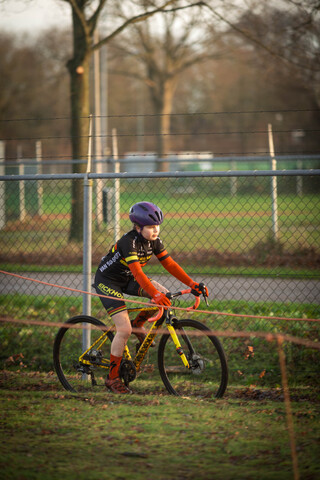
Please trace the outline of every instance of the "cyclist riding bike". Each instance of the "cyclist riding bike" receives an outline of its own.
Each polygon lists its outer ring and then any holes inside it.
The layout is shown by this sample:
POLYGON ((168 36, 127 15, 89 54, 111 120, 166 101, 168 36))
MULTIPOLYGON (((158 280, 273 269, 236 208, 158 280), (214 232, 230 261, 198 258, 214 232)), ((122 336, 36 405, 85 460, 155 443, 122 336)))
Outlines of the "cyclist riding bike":
MULTIPOLYGON (((187 274, 172 258, 166 250, 159 236, 160 226, 163 222, 163 214, 160 208, 151 202, 138 202, 131 207, 129 217, 133 225, 133 229, 121 237, 105 256, 101 260, 96 272, 94 285, 98 294, 106 295, 112 298, 99 297, 104 307, 114 322, 116 329, 116 333, 112 342, 110 360, 110 370, 105 382, 106 387, 114 393, 131 393, 130 389, 122 382, 119 376, 119 371, 123 353, 126 343, 132 332, 132 328, 141 330, 135 333, 141 344, 145 336, 143 325, 154 312, 142 311, 131 323, 124 298, 124 294, 152 299, 155 304, 168 307, 171 303, 166 295, 167 289, 157 282, 147 277, 142 269, 148 262, 154 254, 165 269, 177 279, 192 289, 194 294, 199 295, 203 292, 202 285, 192 280, 187 274)), ((204 287, 206 297, 209 291, 204 287)))

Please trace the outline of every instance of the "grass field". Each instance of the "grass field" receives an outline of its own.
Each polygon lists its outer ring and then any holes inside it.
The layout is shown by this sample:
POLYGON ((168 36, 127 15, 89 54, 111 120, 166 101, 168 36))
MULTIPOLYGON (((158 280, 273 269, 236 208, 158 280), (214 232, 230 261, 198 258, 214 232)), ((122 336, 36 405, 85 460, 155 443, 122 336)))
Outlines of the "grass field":
MULTIPOLYGON (((233 255, 235 266, 240 261, 246 265, 263 263, 268 253, 283 257, 277 261, 282 265, 286 265, 285 253, 297 255, 301 261, 293 261, 292 265, 312 267, 311 257, 319 256, 320 240, 319 220, 320 216, 320 203, 318 194, 306 194, 301 197, 291 193, 283 193, 278 195, 279 237, 277 245, 268 243, 272 231, 271 196, 258 188, 260 180, 256 178, 257 188, 234 196, 224 192, 215 179, 193 179, 179 179, 165 180, 157 179, 144 181, 142 179, 122 181, 120 203, 121 216, 120 229, 122 234, 132 228, 128 216, 129 207, 134 203, 149 198, 163 209, 165 214, 165 221, 162 228, 161 237, 168 249, 184 263, 193 262, 205 265, 218 265, 222 261, 221 254, 233 255)), ((37 246, 37 255, 41 263, 52 264, 59 256, 66 265, 68 257, 72 264, 82 255, 82 245, 69 241, 71 203, 69 182, 45 182, 43 205, 43 216, 29 216, 24 223, 9 215, 7 224, 0 234, 0 261, 16 262, 23 259, 20 263, 37 263, 33 256, 35 241, 37 246)), ((93 221, 93 254, 97 260, 106 252, 114 241, 112 226, 104 224, 98 229, 93 221)), ((13 213, 17 209, 17 199, 15 186, 10 184, 11 194, 7 202, 13 213)), ((93 204, 93 216, 95 216, 95 204, 93 204)), ((30 213, 35 212, 32 206, 30 213)))
MULTIPOLYGON (((89 395, 72 395, 63 390, 52 370, 52 347, 57 328, 55 324, 82 312, 81 298, 7 295, 0 297, 0 315, 3 319, 47 324, 1 323, 0 385, 1 421, 0 478, 18 480, 93 479, 181 480, 292 479, 293 475, 278 355, 276 344, 253 336, 244 339, 220 337, 228 357, 230 379, 228 390, 222 399, 197 399, 172 397, 167 394, 156 368, 144 372, 132 385, 135 394, 122 398, 100 390, 89 395)), ((250 184, 239 184, 239 195, 232 197, 228 194, 229 183, 197 181, 190 187, 190 179, 145 182, 140 181, 121 182, 121 232, 128 230, 127 212, 132 204, 150 197, 164 209, 167 215, 161 235, 167 247, 188 265, 190 273, 257 275, 319 278, 316 261, 319 257, 320 235, 319 231, 320 204, 318 194, 308 194, 298 198, 295 194, 281 193, 278 200, 280 239, 277 245, 268 244, 271 228, 271 209, 268 181, 254 178, 250 184), (226 265, 216 262, 225 253, 232 254, 226 265), (238 262, 243 253, 248 256, 247 263, 238 262), (270 266, 270 254, 277 262, 270 266)), ((82 243, 69 242, 70 210, 70 182, 45 184, 44 217, 29 217, 22 223, 12 218, 0 233, 0 259, 4 270, 55 269, 78 271, 82 261, 82 243)), ((320 477, 319 446, 320 442, 319 421, 320 388, 318 371, 319 351, 293 343, 286 343, 284 347, 291 397, 300 479, 315 480, 320 477)), ((213 330, 284 333, 312 341, 319 341, 319 324, 234 317, 230 319, 221 315, 204 317, 194 313, 193 318, 202 320, 213 330)), ((319 318, 319 305, 212 301, 210 309, 238 314, 312 318, 319 318)), ((101 231, 94 228, 93 237, 95 261, 106 252, 113 241, 113 230, 104 225, 101 231)), ((17 210, 16 186, 12 183, 11 200, 6 202, 13 215, 17 210)), ((99 303, 93 301, 93 315, 105 319, 99 303)), ((156 365, 156 349, 151 349, 146 364, 156 365)), ((150 273, 157 273, 158 266, 150 265, 150 273)))
MULTIPOLYGON (((64 323, 68 318, 82 313, 82 298, 21 295, 0 296, 0 315, 3 319, 30 322, 30 324, 6 323, 2 325, 2 345, 0 367, 5 368, 12 363, 6 360, 15 355, 17 359, 11 366, 22 364, 24 370, 38 370, 47 372, 52 370, 52 350, 54 338, 58 329, 57 323, 64 323), (10 304, 10 315, 8 315, 8 304, 10 304), (40 325, 31 325, 35 321, 40 325)), ((226 336, 220 337, 227 355, 230 373, 230 384, 237 384, 245 386, 255 385, 259 387, 276 387, 282 385, 276 344, 253 336, 250 338, 230 338, 226 336), (253 355, 247 355, 248 346, 252 347, 253 355)), ((245 317, 227 317, 220 315, 209 316, 199 313, 187 314, 177 311, 178 318, 191 317, 204 323, 212 330, 223 332, 238 331, 282 333, 314 342, 319 340, 319 324, 315 323, 257 319, 249 319, 245 317)), ((315 305, 284 304, 271 302, 267 303, 216 301, 212 301, 209 310, 244 315, 256 315, 280 317, 309 318, 319 318, 319 307, 315 305)), ((302 385, 307 386, 320 385, 316 366, 319 361, 319 351, 296 344, 286 343, 284 348, 287 356, 287 367, 290 386, 302 385)), ((92 304, 92 315, 109 324, 104 311, 101 307, 99 300, 95 299, 92 304)), ((157 349, 149 349, 147 363, 157 365, 157 349)), ((151 378, 158 379, 159 374, 156 368, 151 378)), ((129 346, 134 348, 134 338, 129 340, 129 346)), ((180 302, 179 306, 188 306, 180 302)), ((156 337, 157 344, 160 337, 156 337)))
MULTIPOLYGON (((62 390, 52 372, 45 374, 6 370, 0 372, 1 429, 0 478, 14 480, 28 479, 39 480, 129 479, 178 480, 243 480, 280 480, 293 479, 293 471, 285 411, 281 389, 258 389, 233 386, 229 388, 223 399, 203 400, 173 397, 166 394, 161 384, 141 379, 136 385, 134 394, 121 397, 102 391, 89 396, 69 394, 62 390)), ((317 480, 320 474, 319 449, 319 391, 309 389, 297 388, 291 390, 291 402, 300 479, 317 480)))
MULTIPOLYGON (((0 455, 0 478, 8 479, 59 480, 63 477, 67 480, 97 479, 178 480, 219 480, 294 479, 278 355, 275 344, 255 338, 245 339, 221 338, 228 355, 231 382, 223 399, 197 399, 173 397, 167 394, 156 368, 152 371, 149 366, 156 363, 156 348, 147 359, 148 371, 142 373, 131 386, 135 393, 124 398, 99 390, 86 395, 73 395, 62 389, 52 369, 51 350, 57 327, 10 324, 1 325, 2 351, 0 378, 0 429, 3 440, 0 455)), ((320 473, 319 450, 320 439, 319 422, 320 387, 318 377, 319 352, 293 344, 285 344, 299 473, 301 479, 318 480, 320 473)), ((9 300, 16 307, 12 317, 18 320, 55 323, 81 312, 81 298, 16 296, 9 300), (23 307, 27 301, 27 314, 23 307)), ((316 307, 311 305, 306 311, 305 306, 274 304, 233 304, 229 302, 213 302, 211 309, 261 315, 272 312, 276 316, 284 313, 300 317, 317 315, 316 307)), ((233 329, 259 330, 294 334, 313 341, 319 338, 319 327, 308 324, 260 321, 251 322, 239 318, 232 322, 233 329)), ((220 330, 230 328, 222 315, 206 322, 211 327, 220 330)), ((104 319, 100 306, 94 301, 93 314, 104 319)), ((0 298, 0 314, 5 315, 7 298, 0 298)))

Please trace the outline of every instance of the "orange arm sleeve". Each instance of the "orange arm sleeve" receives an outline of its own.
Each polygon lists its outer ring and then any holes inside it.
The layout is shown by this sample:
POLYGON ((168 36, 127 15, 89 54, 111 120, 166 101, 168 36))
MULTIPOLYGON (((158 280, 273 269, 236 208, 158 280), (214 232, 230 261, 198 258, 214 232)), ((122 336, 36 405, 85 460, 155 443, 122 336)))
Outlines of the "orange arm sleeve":
POLYGON ((153 286, 151 282, 142 270, 141 266, 139 262, 134 262, 128 265, 135 279, 139 284, 141 288, 147 292, 150 296, 152 298, 158 293, 159 293, 157 289, 153 286))
POLYGON ((169 256, 168 257, 164 259, 161 263, 165 269, 181 282, 190 287, 195 283, 180 266, 169 256))

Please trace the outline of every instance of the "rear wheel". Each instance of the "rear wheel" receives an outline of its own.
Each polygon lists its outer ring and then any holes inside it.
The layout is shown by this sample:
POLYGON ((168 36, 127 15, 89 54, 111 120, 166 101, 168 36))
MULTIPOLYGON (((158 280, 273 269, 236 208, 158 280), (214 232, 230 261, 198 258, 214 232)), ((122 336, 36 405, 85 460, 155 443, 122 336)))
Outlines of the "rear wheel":
POLYGON ((98 386, 103 387, 106 376, 109 369, 109 364, 111 343, 113 336, 112 332, 107 333, 108 338, 101 347, 100 342, 89 351, 88 351, 82 362, 78 360, 82 353, 82 349, 83 327, 89 329, 91 333, 90 343, 92 346, 106 330, 105 324, 96 318, 84 315, 71 318, 66 322, 67 326, 59 329, 54 342, 53 353, 54 368, 61 383, 66 390, 74 392, 85 392, 98 386), (90 362, 90 365, 86 364, 86 360, 90 362))
POLYGON ((190 368, 186 368, 177 352, 173 341, 169 333, 162 336, 159 344, 158 355, 158 365, 161 378, 169 393, 182 396, 218 397, 222 397, 226 389, 228 380, 228 373, 227 362, 223 348, 218 338, 210 334, 210 330, 203 324, 194 320, 187 319, 176 321, 174 324, 182 349, 188 360, 190 368))

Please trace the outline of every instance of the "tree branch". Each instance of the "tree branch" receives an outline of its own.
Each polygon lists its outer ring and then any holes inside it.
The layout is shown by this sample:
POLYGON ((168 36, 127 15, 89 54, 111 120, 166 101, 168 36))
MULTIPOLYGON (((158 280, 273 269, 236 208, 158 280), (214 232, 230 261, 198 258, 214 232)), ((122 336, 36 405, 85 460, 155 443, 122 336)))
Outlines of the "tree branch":
MULTIPOLYGON (((162 12, 166 12, 181 10, 186 8, 190 8, 194 6, 201 6, 205 5, 204 2, 197 2, 188 6, 178 7, 169 10, 165 10, 166 7, 176 2, 176 0, 170 0, 166 2, 162 6, 153 10, 135 16, 127 20, 109 35, 102 39, 94 45, 93 45, 92 49, 94 50, 98 49, 103 45, 107 43, 124 30, 130 25, 139 22, 143 21, 157 13, 162 12)), ((71 0, 69 1, 75 1, 71 0)))
POLYGON ((133 78, 140 81, 145 81, 145 77, 142 75, 140 75, 136 72, 131 71, 127 70, 119 70, 111 68, 109 68, 109 73, 116 75, 133 78))
POLYGON ((273 56, 275 56, 279 58, 283 61, 293 65, 300 68, 307 69, 311 71, 317 72, 319 70, 316 68, 312 68, 311 65, 307 65, 301 64, 290 59, 280 54, 256 38, 251 35, 246 31, 235 25, 228 20, 217 12, 209 5, 205 2, 202 2, 204 7, 205 6, 218 18, 223 22, 227 24, 232 29, 239 33, 243 36, 263 49, 273 56))
POLYGON ((66 2, 70 4, 73 10, 77 16, 80 21, 84 32, 87 37, 89 34, 87 22, 83 13, 79 8, 77 3, 76 0, 65 0, 66 2))
POLYGON ((91 33, 93 33, 96 27, 100 14, 103 9, 105 5, 107 0, 100 0, 100 1, 96 9, 96 10, 88 21, 88 22, 90 25, 90 29, 91 33))

